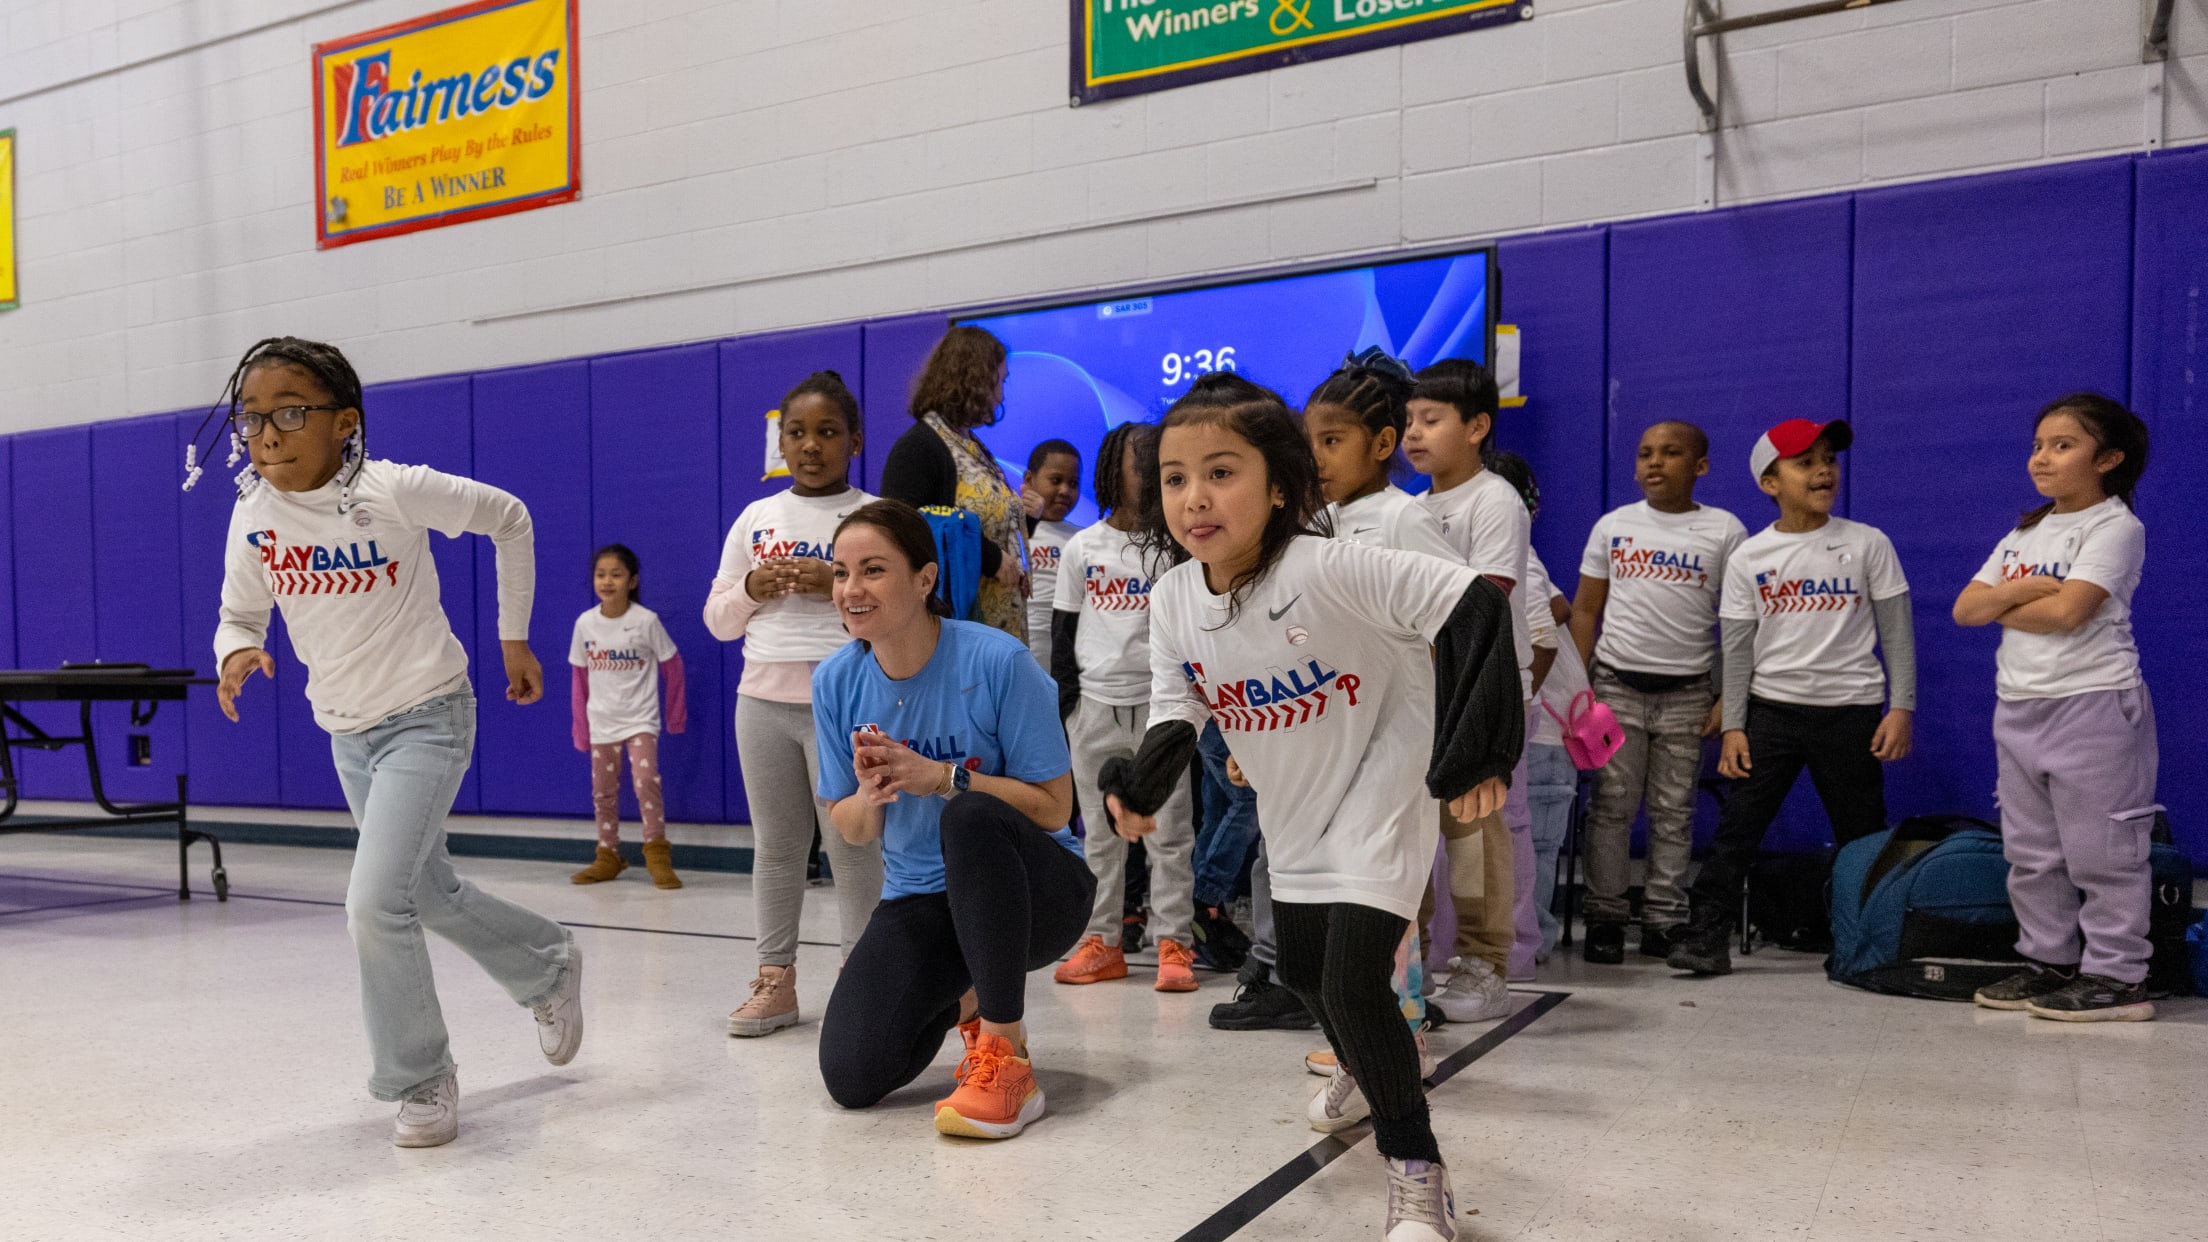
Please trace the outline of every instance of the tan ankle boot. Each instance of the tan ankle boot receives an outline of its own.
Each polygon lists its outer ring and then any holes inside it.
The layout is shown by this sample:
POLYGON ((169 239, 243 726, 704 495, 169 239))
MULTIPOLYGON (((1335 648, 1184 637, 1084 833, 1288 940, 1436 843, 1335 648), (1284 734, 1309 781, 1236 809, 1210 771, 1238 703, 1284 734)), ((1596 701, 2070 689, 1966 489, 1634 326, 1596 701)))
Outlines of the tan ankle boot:
POLYGON ((762 965, 751 985, 751 996, 729 1016, 728 1026, 731 1035, 750 1037, 764 1036, 777 1029, 795 1024, 799 1021, 794 965, 785 967, 762 965))
POLYGON ((616 851, 599 845, 592 864, 571 876, 571 882, 578 885, 596 883, 614 879, 629 866, 616 851))
POLYGON ((665 838, 643 842, 643 856, 648 870, 656 887, 665 890, 683 888, 683 883, 671 866, 671 843, 665 838))

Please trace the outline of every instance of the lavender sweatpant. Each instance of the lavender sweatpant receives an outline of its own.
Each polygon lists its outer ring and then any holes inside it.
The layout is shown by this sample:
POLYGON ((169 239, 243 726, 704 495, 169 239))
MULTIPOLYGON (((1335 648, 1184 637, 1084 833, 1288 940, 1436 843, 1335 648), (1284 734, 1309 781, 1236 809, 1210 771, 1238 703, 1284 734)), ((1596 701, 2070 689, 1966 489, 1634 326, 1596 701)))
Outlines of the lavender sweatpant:
POLYGON ((2150 695, 2144 685, 2129 690, 2092 692, 2060 698, 1998 702, 1993 716, 2004 854, 2011 866, 2008 889, 2021 930, 2017 951, 2033 959, 2135 984, 2146 977, 2149 959, 2150 851, 2158 762, 2155 723, 2150 695))

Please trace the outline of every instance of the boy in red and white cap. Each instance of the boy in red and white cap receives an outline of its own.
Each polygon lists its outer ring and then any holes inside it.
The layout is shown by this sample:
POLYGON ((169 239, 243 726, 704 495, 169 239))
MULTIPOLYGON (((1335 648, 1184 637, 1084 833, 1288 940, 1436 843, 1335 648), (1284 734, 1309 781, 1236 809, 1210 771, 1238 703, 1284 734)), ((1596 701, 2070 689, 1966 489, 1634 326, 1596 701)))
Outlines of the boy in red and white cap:
POLYGON ((1750 457, 1759 487, 1779 504, 1779 520, 1741 543, 1727 560, 1720 609, 1723 655, 1723 746, 1719 774, 1740 782, 1724 808, 1714 845, 1690 893, 1691 924, 1666 961, 1672 968, 1706 976, 1730 973, 1728 941, 1748 865, 1803 767, 1807 767, 1840 845, 1885 828, 1882 763, 1905 758, 1911 747, 1916 672, 1909 589, 1890 540, 1878 529, 1831 514, 1842 481, 1838 455, 1853 442, 1848 423, 1795 419, 1778 424, 1760 438, 1750 457))

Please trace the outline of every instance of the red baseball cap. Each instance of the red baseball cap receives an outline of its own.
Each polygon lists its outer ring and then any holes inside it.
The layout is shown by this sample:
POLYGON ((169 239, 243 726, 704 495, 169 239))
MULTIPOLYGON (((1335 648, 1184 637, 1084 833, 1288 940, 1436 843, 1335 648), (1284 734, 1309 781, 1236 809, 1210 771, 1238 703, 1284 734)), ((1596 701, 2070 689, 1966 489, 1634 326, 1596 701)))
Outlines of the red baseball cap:
POLYGON ((1778 460, 1795 457, 1807 452, 1820 439, 1826 439, 1836 451, 1845 451, 1852 443, 1852 430, 1845 420, 1834 420, 1822 423, 1796 418, 1777 424, 1760 437, 1751 454, 1752 475, 1758 482, 1778 460))

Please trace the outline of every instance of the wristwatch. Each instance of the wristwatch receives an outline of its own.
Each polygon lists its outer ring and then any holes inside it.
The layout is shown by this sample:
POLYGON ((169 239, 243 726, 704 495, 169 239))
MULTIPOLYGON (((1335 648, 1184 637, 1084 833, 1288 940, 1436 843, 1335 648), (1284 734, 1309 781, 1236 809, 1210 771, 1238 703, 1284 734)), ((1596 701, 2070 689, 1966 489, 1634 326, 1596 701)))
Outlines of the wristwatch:
POLYGON ((963 766, 956 763, 949 763, 950 773, 945 788, 940 796, 947 801, 969 790, 971 778, 971 772, 963 766))

